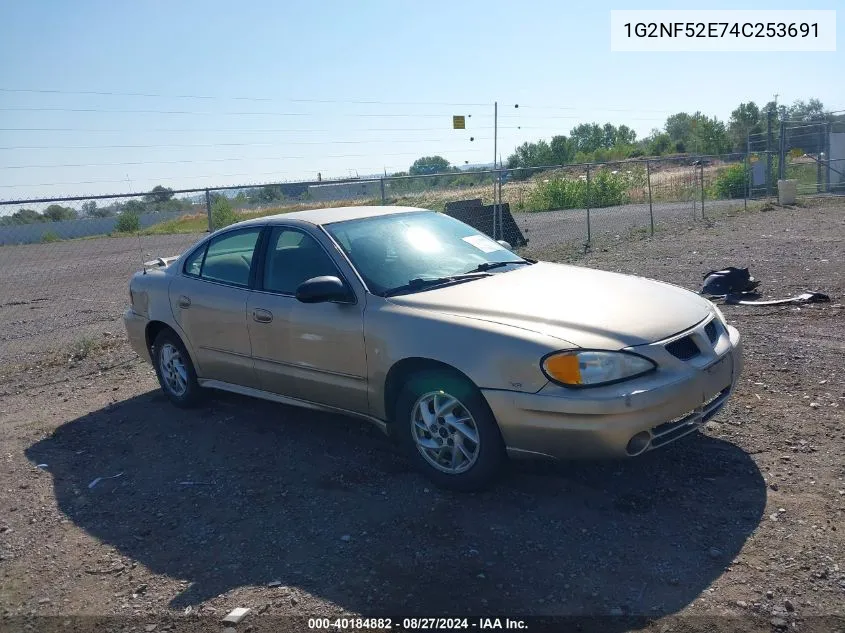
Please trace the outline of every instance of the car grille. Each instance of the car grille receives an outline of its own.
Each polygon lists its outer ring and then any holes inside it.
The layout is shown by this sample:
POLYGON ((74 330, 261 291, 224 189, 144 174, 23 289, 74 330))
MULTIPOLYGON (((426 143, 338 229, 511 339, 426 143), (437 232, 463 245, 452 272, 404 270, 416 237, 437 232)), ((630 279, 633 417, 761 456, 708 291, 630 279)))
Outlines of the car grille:
POLYGON ((670 343, 665 346, 665 349, 671 354, 682 361, 686 361, 698 356, 701 352, 691 336, 685 336, 670 343))
POLYGON ((727 400, 730 393, 730 387, 727 387, 692 411, 686 414, 651 429, 652 439, 651 448, 657 448, 675 440, 695 430, 714 416, 727 400))

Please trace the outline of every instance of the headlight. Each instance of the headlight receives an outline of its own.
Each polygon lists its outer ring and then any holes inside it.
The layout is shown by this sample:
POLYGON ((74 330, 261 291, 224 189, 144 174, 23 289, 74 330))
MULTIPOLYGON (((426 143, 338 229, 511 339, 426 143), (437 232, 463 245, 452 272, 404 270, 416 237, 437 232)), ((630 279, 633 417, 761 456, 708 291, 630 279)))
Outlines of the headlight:
POLYGON ((553 353, 544 357, 541 363, 542 370, 548 379, 563 386, 584 387, 604 385, 637 377, 656 369, 656 364, 651 360, 633 353, 589 350, 573 350, 553 353))
POLYGON ((711 304, 716 314, 718 319, 722 325, 722 326, 726 326, 727 324, 726 320, 723 314, 720 309, 716 306, 716 304, 711 302, 711 304))

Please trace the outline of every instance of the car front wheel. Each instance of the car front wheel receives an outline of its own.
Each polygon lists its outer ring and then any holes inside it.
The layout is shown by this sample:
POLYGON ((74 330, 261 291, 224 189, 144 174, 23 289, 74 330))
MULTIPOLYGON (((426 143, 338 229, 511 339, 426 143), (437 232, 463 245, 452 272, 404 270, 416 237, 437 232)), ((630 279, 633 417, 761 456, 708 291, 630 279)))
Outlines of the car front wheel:
POLYGON ((151 348, 151 355, 158 379, 163 391, 174 404, 181 407, 191 407, 199 403, 202 397, 202 388, 198 385, 195 371, 189 355, 182 342, 176 334, 169 330, 163 330, 156 338, 151 348))
POLYGON ((479 390, 467 380, 449 372, 433 371, 416 374, 406 383, 399 396, 394 420, 399 439, 411 461, 438 486, 455 490, 470 491, 487 487, 501 471, 506 458, 502 438, 493 415, 479 390))

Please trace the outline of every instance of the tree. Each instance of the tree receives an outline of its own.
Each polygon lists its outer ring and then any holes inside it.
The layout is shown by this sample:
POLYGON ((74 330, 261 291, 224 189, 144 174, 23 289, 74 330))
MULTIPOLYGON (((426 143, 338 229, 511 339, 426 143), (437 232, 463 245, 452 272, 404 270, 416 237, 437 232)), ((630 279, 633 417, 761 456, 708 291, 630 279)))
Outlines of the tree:
POLYGON ((664 128, 666 133, 672 142, 682 141, 686 143, 693 137, 693 118, 687 113, 681 112, 676 114, 669 116, 666 121, 664 128))
POLYGON ((667 153, 672 145, 672 139, 668 133, 662 133, 658 130, 653 130, 651 135, 645 139, 646 149, 646 154, 653 156, 658 156, 667 153))
POLYGON ((616 144, 625 145, 633 145, 637 139, 637 135, 634 130, 623 124, 617 128, 616 137, 616 144))
POLYGON ((551 164, 562 165, 572 162, 575 154, 575 149, 570 139, 563 135, 557 135, 552 138, 549 147, 551 158, 551 164))
POLYGON ((728 129, 735 151, 744 151, 746 148, 749 134, 761 134, 764 130, 765 120, 761 116, 760 108, 752 101, 747 103, 741 103, 731 114, 728 125, 728 129))
POLYGON ((710 118, 698 111, 691 115, 684 112, 677 113, 668 117, 664 129, 670 140, 671 144, 677 147, 681 144, 687 149, 699 154, 716 154, 730 151, 731 143, 725 124, 714 117, 710 118))
POLYGON ((409 175, 417 175, 441 173, 449 171, 450 163, 443 157, 436 155, 422 157, 414 161, 409 170, 409 175))
POLYGON ((812 97, 808 102, 797 100, 787 108, 787 116, 788 120, 807 122, 822 121, 826 120, 828 115, 821 101, 812 97))
POLYGON ((93 218, 101 218, 110 217, 113 215, 113 211, 107 207, 98 207, 95 200, 84 202, 81 206, 82 215, 93 218))
POLYGON ((9 216, 4 216, 0 217, 0 225, 13 225, 39 223, 47 220, 38 212, 31 209, 20 209, 9 216))
POLYGON ((507 168, 523 168, 545 166, 551 165, 555 163, 552 151, 548 143, 544 139, 534 143, 524 143, 515 149, 514 154, 508 157, 507 164, 507 168))
POLYGON ((125 203, 122 208, 122 213, 129 213, 139 215, 147 212, 146 206, 142 201, 132 199, 125 203))
POLYGON ((144 200, 148 202, 159 203, 164 203, 171 199, 174 194, 173 190, 159 185, 157 185, 152 189, 150 193, 144 196, 144 200))
POLYGON ((50 221, 59 221, 76 219, 77 215, 74 209, 56 204, 52 204, 43 212, 43 216, 50 221))
POLYGON ((598 149, 605 146, 606 136, 606 129, 594 123, 590 124, 581 124, 577 126, 570 131, 570 140, 576 152, 582 152, 586 153, 593 152, 598 149))

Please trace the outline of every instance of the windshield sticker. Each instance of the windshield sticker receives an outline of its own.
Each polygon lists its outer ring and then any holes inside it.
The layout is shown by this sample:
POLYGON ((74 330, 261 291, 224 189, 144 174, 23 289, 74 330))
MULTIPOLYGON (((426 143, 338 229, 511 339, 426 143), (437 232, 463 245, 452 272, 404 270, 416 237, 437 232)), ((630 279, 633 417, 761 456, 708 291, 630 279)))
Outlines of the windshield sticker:
POLYGON ((486 253, 493 252, 499 250, 506 250, 500 244, 482 235, 473 235, 467 237, 461 238, 466 242, 486 253))

